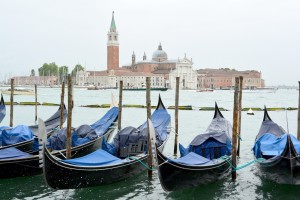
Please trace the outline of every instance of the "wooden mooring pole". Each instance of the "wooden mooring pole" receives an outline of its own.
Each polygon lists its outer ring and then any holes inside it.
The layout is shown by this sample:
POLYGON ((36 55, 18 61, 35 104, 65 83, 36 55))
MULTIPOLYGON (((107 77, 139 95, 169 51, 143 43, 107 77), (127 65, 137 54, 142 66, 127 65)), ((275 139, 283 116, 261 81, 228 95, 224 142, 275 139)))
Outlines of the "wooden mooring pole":
POLYGON ((37 84, 35 84, 35 123, 37 120, 37 84))
POLYGON ((176 84, 175 101, 175 133, 174 150, 174 156, 177 156, 178 140, 178 116, 179 112, 178 114, 179 97, 179 87, 180 77, 176 77, 176 84))
POLYGON ((72 135, 72 115, 73 101, 72 78, 70 74, 68 76, 68 110, 67 127, 67 133, 66 150, 66 158, 69 159, 71 158, 71 154, 72 140, 71 133, 72 135))
POLYGON ((298 122, 297 135, 297 139, 300 140, 300 81, 298 81, 299 87, 299 93, 298 108, 298 122))
POLYGON ((232 164, 234 168, 232 169, 232 180, 236 180, 236 171, 234 170, 233 169, 236 168, 237 164, 237 141, 238 123, 238 108, 239 102, 238 104, 239 96, 238 98, 239 92, 239 77, 235 77, 235 84, 234 99, 234 103, 233 120, 233 125, 232 148, 232 164))
POLYGON ((238 146, 237 149, 237 155, 239 158, 240 154, 240 150, 241 134, 241 117, 242 111, 241 113, 242 109, 242 98, 243 82, 243 76, 240 76, 239 79, 239 100, 238 107, 239 115, 238 113, 239 118, 238 123, 238 135, 237 142, 238 146))
POLYGON ((61 100, 60 107, 61 105, 60 116, 60 129, 62 129, 64 121, 63 123, 63 121, 64 115, 63 117, 64 109, 64 102, 65 88, 65 81, 63 81, 62 84, 61 100))
POLYGON ((9 126, 12 127, 13 127, 13 112, 14 96, 14 79, 11 79, 11 88, 10 103, 10 122, 9 126))
POLYGON ((124 81, 120 80, 119 85, 119 106, 118 121, 118 130, 121 130, 121 126, 122 114, 122 98, 123 86, 123 82, 124 81))
MULTIPOLYGON (((146 100, 147 112, 148 134, 148 155, 147 160, 149 169, 148 170, 148 177, 152 177, 152 170, 151 170, 153 166, 152 160, 153 160, 152 150, 152 146, 150 137, 149 124, 149 118, 151 121, 151 96, 150 92, 151 88, 151 77, 146 77, 146 100)), ((154 143, 153 145, 155 145, 154 143)))

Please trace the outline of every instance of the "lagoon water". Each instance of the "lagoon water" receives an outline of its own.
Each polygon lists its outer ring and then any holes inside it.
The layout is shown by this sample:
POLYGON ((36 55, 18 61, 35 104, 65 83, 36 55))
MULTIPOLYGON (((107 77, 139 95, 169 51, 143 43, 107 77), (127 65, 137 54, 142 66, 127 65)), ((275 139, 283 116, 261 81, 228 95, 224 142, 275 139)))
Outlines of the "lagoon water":
MULTIPOLYGON (((277 184, 259 177, 257 165, 254 164, 237 172, 237 179, 234 183, 230 177, 213 184, 205 185, 173 192, 165 192, 160 185, 156 171, 152 179, 148 179, 146 172, 131 179, 109 185, 71 190, 54 190, 46 186, 42 175, 12 179, 0 180, 0 199, 114 199, 300 199, 300 186, 277 184)), ((111 103, 111 92, 117 98, 118 90, 101 90, 91 91, 74 87, 74 99, 73 120, 72 125, 76 127, 82 124, 90 124, 100 118, 109 109, 101 108, 84 108, 80 105, 111 103)), ((230 110, 221 112, 231 123, 233 118, 233 93, 229 91, 199 92, 193 91, 180 91, 179 105, 191 105, 195 107, 213 107, 215 101, 222 107, 230 110)), ((243 94, 243 107, 258 107, 263 108, 264 104, 268 107, 298 107, 298 91, 294 89, 272 92, 260 91, 243 94)), ((207 111, 191 110, 185 111, 179 110, 179 142, 185 146, 198 134, 206 130, 213 116, 213 111, 207 111)), ((247 115, 246 112, 242 112, 241 155, 237 165, 242 165, 253 160, 252 147, 263 118, 263 112, 257 110, 254 116, 247 115)), ((295 134, 297 130, 297 111, 270 111, 269 114, 272 119, 291 133, 295 134)), ((146 120, 146 109, 134 108, 123 108, 122 119, 122 127, 129 126, 138 126, 146 120)), ((14 124, 34 124, 34 106, 14 106, 14 124)), ((40 103, 45 102, 60 103, 60 88, 38 88, 38 99, 40 103)), ((146 97, 146 91, 123 91, 123 104, 140 104, 145 105, 146 97)), ((171 90, 164 92, 159 92, 166 107, 174 105, 175 90, 171 90)), ((38 116, 44 120, 57 110, 58 107, 38 106, 38 116)), ((173 132, 164 151, 169 156, 173 156, 174 138, 173 132)), ((14 96, 14 102, 34 101, 34 96, 14 96)), ((151 97, 152 105, 156 105, 159 93, 158 91, 151 91, 151 97)), ((7 116, 0 125, 9 125, 9 107, 7 107, 7 116)), ((174 110, 169 110, 172 117, 172 127, 174 127, 174 110)), ((9 95, 4 95, 5 100, 9 102, 9 95)))

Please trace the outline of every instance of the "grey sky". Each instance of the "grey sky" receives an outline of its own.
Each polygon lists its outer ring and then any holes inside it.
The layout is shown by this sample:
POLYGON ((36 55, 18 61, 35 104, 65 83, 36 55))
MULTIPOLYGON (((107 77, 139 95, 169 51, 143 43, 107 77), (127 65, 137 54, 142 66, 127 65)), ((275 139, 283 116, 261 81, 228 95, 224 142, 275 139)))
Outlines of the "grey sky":
POLYGON ((188 58, 193 58, 195 69, 204 68, 216 68, 227 67, 239 70, 254 69, 262 72, 267 85, 297 85, 300 74, 300 0, 209 0, 205 1, 195 0, 183 0, 179 1, 171 0, 111 0, 107 1, 91 0, 87 1, 81 0, 0 0, 0 80, 9 75, 29 75, 32 68, 37 69, 45 62, 56 62, 59 66, 66 65, 72 68, 78 63, 91 70, 104 70, 106 66, 106 44, 112 11, 115 11, 115 17, 120 43, 120 65, 130 63, 132 52, 136 53, 137 59, 141 61, 144 51, 149 59, 160 43, 170 59, 182 58, 186 52, 188 58))

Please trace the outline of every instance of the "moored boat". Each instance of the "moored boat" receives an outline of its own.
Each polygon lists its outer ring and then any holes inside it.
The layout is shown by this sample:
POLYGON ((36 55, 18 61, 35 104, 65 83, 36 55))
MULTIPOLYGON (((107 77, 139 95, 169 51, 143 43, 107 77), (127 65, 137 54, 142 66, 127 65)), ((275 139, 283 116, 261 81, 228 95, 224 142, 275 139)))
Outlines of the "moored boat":
MULTIPOLYGON (((14 91, 14 93, 12 94, 17 95, 34 95, 34 91, 30 89, 20 88, 15 88, 14 91)), ((11 94, 11 90, 10 88, 6 90, 5 90, 0 91, 4 94, 10 95, 11 94)))
MULTIPOLYGON (((99 185, 107 184, 123 180, 134 176, 146 170, 146 169, 140 162, 146 162, 148 156, 146 152, 148 133, 147 128, 147 124, 146 122, 137 128, 131 127, 127 127, 118 132, 114 138, 112 143, 103 142, 102 146, 103 147, 92 153, 82 157, 74 159, 60 159, 54 156, 44 147, 44 174, 46 183, 51 187, 55 189, 65 189, 78 188, 99 185)), ((170 116, 164 106, 160 98, 156 111, 152 114, 152 119, 156 134, 156 143, 162 151, 169 135, 170 116)))
POLYGON ((247 115, 254 115, 254 113, 252 109, 250 107, 248 111, 247 110, 247 115))
MULTIPOLYGON (((13 147, 26 152, 31 152, 35 140, 37 140, 38 126, 36 125, 32 125, 28 126, 24 125, 19 125, 15 127, 3 126, 0 127, 0 133, 1 137, 0 142, 0 150, 13 147)), ((48 118, 45 122, 46 130, 47 134, 50 134, 55 128, 59 126, 60 122, 60 115, 62 107, 60 105, 58 109, 50 118, 48 118)), ((65 105, 63 105, 64 110, 63 113, 63 122, 64 122, 67 116, 67 111, 65 107, 65 105)))
POLYGON ((223 178, 231 172, 231 167, 229 163, 231 162, 231 142, 232 128, 230 124, 223 116, 218 108, 216 103, 214 117, 211 123, 205 132, 196 136, 186 149, 180 143, 179 146, 181 157, 177 159, 167 158, 158 148, 157 150, 158 170, 160 183, 165 191, 170 191, 211 183, 223 178))
POLYGON ((0 124, 4 118, 6 114, 6 109, 4 99, 2 94, 1 94, 0 109, 0 124))
POLYGON ((262 159, 258 162, 259 168, 259 174, 263 177, 278 183, 300 185, 300 141, 294 136, 286 131, 276 123, 272 121, 265 107, 264 113, 264 117, 259 131, 256 137, 255 143, 253 148, 253 152, 256 159, 262 159))
MULTIPOLYGON (((136 87, 138 88, 131 87, 129 88, 123 88, 123 90, 128 91, 146 91, 146 88, 142 87, 140 88, 136 87)), ((150 88, 150 90, 155 91, 167 91, 168 89, 169 88, 162 87, 159 87, 155 88, 150 88)))
MULTIPOLYGON (((73 157, 84 155, 93 151, 98 148, 101 144, 103 137, 108 138, 115 128, 116 128, 115 123, 117 119, 118 113, 118 108, 114 106, 99 120, 94 123, 90 125, 83 125, 73 130, 73 138, 76 139, 73 144, 71 151, 73 157)), ((41 159, 38 154, 41 149, 35 148, 30 151, 25 151, 20 149, 12 148, 7 148, 9 149, 0 150, 0 179, 17 177, 24 176, 31 176, 36 175, 42 173, 42 166, 40 165, 41 159)), ((66 140, 65 131, 65 127, 64 129, 58 130, 51 134, 51 135, 47 140, 47 146, 52 150, 51 154, 55 155, 59 157, 64 157, 65 151, 65 144, 66 140)), ((46 139, 42 137, 47 137, 47 131, 49 130, 45 125, 43 122, 44 126, 42 130, 46 133, 42 135, 39 129, 39 139, 46 140, 46 139)), ((37 147, 37 144, 34 146, 37 147)), ((39 145, 42 147, 42 144, 39 145)), ((38 128, 40 129, 40 125, 38 128)))

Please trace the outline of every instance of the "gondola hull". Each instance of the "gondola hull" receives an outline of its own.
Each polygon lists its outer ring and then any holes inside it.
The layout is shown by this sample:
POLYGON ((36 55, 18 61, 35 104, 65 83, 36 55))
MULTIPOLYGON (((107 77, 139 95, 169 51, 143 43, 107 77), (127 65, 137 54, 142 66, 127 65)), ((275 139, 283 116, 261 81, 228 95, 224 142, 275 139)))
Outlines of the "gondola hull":
MULTIPOLYGON (((42 169, 39 165, 39 155, 33 155, 38 153, 39 152, 35 152, 32 156, 32 157, 27 158, 11 159, 0 160, 0 179, 13 178, 17 177, 30 176, 37 175, 42 173, 42 169)), ((78 146, 71 149, 72 158, 76 158, 90 153, 101 147, 102 142, 103 138, 109 138, 114 129, 110 129, 103 137, 100 137, 83 145, 78 146)), ((65 155, 65 150, 60 150, 62 151, 57 151, 51 153, 54 155, 63 158, 63 155, 65 155)), ((32 149, 32 145, 31 143, 31 147, 32 149)))
POLYGON ((37 175, 42 173, 42 168, 39 167, 39 159, 38 155, 37 155, 27 158, 1 160, 0 165, 0 179, 14 178, 17 177, 30 176, 37 175))
MULTIPOLYGON (((51 188, 58 189, 72 189, 93 186, 107 184, 126 179, 136 175, 144 171, 145 169, 139 161, 133 160, 127 163, 119 165, 107 167, 95 168, 83 167, 79 168, 60 162, 56 160, 51 156, 47 150, 46 150, 44 158, 45 170, 44 176, 47 183, 51 188)), ((145 155, 140 158, 141 162, 146 162, 147 156, 145 155)))
POLYGON ((267 159, 264 161, 258 162, 259 168, 259 175, 274 182, 282 184, 287 184, 300 185, 300 161, 299 156, 295 149, 290 137, 290 135, 288 135, 287 143, 283 152, 280 156, 278 156, 271 158, 267 159))
MULTIPOLYGON (((128 162, 120 164, 114 166, 86 167, 80 167, 68 164, 56 159, 47 149, 44 149, 44 176, 45 180, 49 187, 56 189, 71 189, 101 185, 109 184, 127 179, 139 174, 146 170, 145 166, 141 163, 147 163, 147 155, 143 154, 138 155, 134 156, 134 159, 130 159, 128 162)), ((158 148, 162 151, 164 148, 167 140, 158 148)))
POLYGON ((215 182, 225 177, 231 172, 231 168, 228 162, 231 162, 231 157, 229 157, 221 163, 215 165, 205 166, 191 166, 183 165, 176 163, 169 162, 167 158, 157 149, 157 157, 159 166, 158 170, 160 182, 165 191, 170 191, 187 188, 197 186, 203 184, 207 184, 215 182))
POLYGON ((1 146, 0 149, 1 150, 13 147, 18 149, 24 152, 28 152, 28 153, 32 152, 33 146, 33 144, 34 140, 32 139, 30 140, 25 141, 21 142, 18 142, 20 143, 5 146, 1 146))

